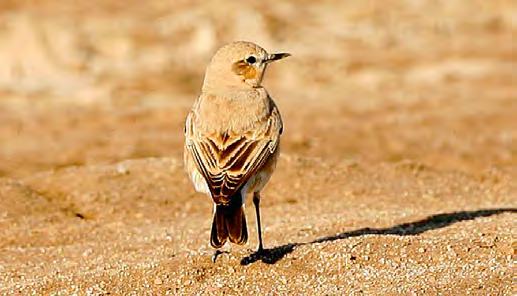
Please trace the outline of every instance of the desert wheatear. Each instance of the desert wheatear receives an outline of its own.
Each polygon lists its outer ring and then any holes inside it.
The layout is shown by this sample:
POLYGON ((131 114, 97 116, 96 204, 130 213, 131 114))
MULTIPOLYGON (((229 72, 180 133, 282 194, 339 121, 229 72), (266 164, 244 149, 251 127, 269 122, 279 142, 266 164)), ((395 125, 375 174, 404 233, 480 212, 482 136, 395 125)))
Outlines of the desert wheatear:
POLYGON ((218 250, 228 241, 238 244, 247 243, 248 235, 244 207, 245 199, 248 193, 253 193, 253 202, 255 206, 258 237, 258 253, 263 250, 259 209, 260 192, 267 182, 274 170, 279 152, 280 136, 282 132, 282 120, 278 109, 266 90, 261 84, 268 63, 290 56, 286 53, 270 54, 256 44, 240 41, 223 46, 216 52, 206 70, 201 94, 196 101, 186 119, 184 159, 186 169, 197 191, 210 195, 214 203, 214 210, 210 241, 212 246, 218 250))

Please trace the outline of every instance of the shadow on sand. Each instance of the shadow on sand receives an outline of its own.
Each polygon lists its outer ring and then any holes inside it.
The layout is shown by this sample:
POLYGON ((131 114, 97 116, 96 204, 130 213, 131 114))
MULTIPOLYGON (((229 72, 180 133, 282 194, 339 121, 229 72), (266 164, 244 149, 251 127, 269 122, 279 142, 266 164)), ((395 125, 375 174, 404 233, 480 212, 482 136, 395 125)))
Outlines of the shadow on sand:
POLYGON ((445 227, 457 222, 472 220, 481 217, 486 217, 508 212, 513 213, 517 213, 517 208, 498 208, 494 209, 488 209, 472 211, 462 211, 432 215, 422 220, 397 225, 387 228, 362 228, 357 230, 341 233, 331 236, 322 237, 309 242, 291 243, 265 250, 260 253, 253 253, 241 260, 241 265, 248 265, 260 260, 261 261, 268 264, 274 264, 291 252, 298 246, 314 244, 338 240, 370 234, 379 235, 391 235, 408 236, 417 235, 427 231, 445 227))

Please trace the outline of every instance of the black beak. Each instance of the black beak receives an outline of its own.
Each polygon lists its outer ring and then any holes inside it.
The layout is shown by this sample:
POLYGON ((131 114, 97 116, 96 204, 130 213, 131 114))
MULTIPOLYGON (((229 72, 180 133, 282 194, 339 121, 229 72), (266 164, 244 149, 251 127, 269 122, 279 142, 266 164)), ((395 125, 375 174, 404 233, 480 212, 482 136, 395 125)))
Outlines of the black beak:
POLYGON ((274 54, 270 54, 267 59, 266 61, 267 63, 275 61, 291 56, 291 54, 287 53, 276 53, 274 54))

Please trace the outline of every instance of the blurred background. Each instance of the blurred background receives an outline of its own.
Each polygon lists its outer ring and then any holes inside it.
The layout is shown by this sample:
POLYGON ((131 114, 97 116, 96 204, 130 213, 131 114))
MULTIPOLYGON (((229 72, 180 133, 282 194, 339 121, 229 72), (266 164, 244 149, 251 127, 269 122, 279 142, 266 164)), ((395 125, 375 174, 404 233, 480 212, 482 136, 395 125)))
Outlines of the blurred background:
POLYGON ((473 172, 494 167, 509 169, 514 167, 517 103, 516 50, 515 45, 517 8, 514 1, 332 1, 144 1, 28 1, 2 0, 0 7, 0 176, 21 177, 40 171, 86 164, 118 162, 123 159, 162 156, 181 157, 183 141, 182 127, 185 116, 200 90, 205 67, 218 46, 236 40, 254 41, 270 52, 283 51, 292 53, 292 57, 269 68, 264 83, 283 113, 285 125, 283 153, 337 160, 368 162, 394 162, 413 160, 438 168, 473 172))

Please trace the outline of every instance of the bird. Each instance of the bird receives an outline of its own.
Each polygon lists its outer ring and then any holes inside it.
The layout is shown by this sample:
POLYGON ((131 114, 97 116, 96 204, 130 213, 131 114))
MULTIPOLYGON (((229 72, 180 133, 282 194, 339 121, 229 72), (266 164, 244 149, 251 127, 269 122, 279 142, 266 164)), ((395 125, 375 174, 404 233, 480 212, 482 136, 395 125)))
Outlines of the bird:
POLYGON ((269 180, 275 168, 279 154, 280 138, 283 131, 283 122, 277 106, 262 84, 265 71, 270 63, 288 57, 289 53, 270 53, 254 43, 245 41, 236 41, 224 45, 216 51, 206 69, 201 91, 185 120, 184 166, 197 192, 203 193, 209 196, 213 203, 213 216, 210 235, 210 245, 217 250, 212 258, 214 262, 228 240, 232 243, 242 245, 248 241, 247 223, 244 210, 246 197, 251 194, 255 209, 258 244, 256 253, 261 254, 264 250, 261 227, 260 212, 261 191, 269 180))

